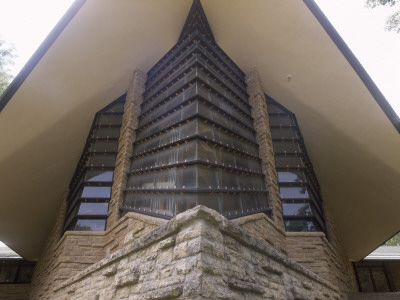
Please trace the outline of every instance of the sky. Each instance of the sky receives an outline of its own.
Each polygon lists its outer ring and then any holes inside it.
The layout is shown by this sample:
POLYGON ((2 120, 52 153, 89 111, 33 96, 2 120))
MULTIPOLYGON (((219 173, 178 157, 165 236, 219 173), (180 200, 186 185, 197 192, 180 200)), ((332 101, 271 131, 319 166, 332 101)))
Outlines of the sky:
MULTIPOLYGON (((384 31, 385 20, 393 12, 393 8, 382 7, 370 9, 364 7, 364 0, 315 0, 325 14, 356 56, 395 110, 400 116, 400 34, 384 31)), ((15 77, 72 3, 74 0, 0 0, 0 38, 15 47, 15 65, 9 70, 15 77)))

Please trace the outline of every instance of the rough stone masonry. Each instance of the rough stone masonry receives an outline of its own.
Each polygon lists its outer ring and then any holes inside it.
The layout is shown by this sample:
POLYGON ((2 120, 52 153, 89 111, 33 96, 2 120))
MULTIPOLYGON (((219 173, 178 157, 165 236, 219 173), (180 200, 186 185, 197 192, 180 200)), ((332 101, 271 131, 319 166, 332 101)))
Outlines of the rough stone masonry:
POLYGON ((99 300, 108 299, 258 299, 343 299, 337 288, 278 252, 263 242, 253 237, 215 211, 203 206, 198 206, 181 214, 163 225, 135 240, 130 244, 57 286, 51 299, 95 299, 99 300))

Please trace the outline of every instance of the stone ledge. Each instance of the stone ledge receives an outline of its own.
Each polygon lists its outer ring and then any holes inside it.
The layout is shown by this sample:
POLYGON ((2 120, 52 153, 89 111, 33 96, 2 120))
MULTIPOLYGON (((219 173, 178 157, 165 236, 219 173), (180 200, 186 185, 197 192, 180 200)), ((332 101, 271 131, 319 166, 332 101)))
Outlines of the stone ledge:
POLYGON ((106 233, 105 231, 65 231, 61 238, 57 243, 54 249, 54 252, 56 252, 59 248, 65 241, 67 237, 74 236, 94 236, 101 237, 101 236, 105 237, 106 233))
POLYGON ((289 237, 326 237, 325 233, 321 232, 286 232, 286 236, 289 237))
POLYGON ((334 248, 330 242, 329 242, 325 233, 321 232, 286 232, 286 237, 288 238, 292 237, 297 238, 297 237, 301 238, 308 237, 320 237, 321 239, 324 243, 329 249, 332 253, 336 253, 335 249, 334 248))
POLYGON ((121 260, 128 255, 138 251, 167 238, 176 233, 182 228, 189 225, 196 220, 201 220, 209 224, 213 225, 222 232, 238 241, 243 245, 272 258, 275 261, 294 271, 302 274, 312 280, 326 287, 332 291, 338 293, 339 291, 336 286, 319 277, 315 274, 289 259, 261 241, 247 233, 242 229, 215 211, 203 206, 198 206, 178 215, 173 219, 169 221, 165 224, 142 236, 129 245, 113 253, 108 257, 92 265, 78 274, 55 287, 54 291, 58 291, 77 282, 82 280, 98 270, 121 260))
POLYGON ((281 235, 286 236, 286 232, 281 229, 281 228, 277 226, 273 220, 264 214, 262 213, 256 213, 258 214, 250 215, 231 220, 233 223, 240 226, 245 224, 259 220, 264 220, 266 221, 278 231, 281 235))

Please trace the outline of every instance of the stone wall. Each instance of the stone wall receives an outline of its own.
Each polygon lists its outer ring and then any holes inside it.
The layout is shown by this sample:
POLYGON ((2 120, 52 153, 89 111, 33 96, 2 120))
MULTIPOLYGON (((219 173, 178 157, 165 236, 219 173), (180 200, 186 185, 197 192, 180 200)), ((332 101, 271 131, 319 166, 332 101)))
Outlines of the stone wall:
POLYGON ((269 124, 269 117, 267 111, 267 105, 260 79, 257 71, 253 71, 246 79, 248 85, 247 90, 254 120, 254 126, 257 133, 257 141, 259 145, 259 151, 262 162, 263 171, 266 176, 266 184, 269 191, 269 199, 272 212, 272 223, 268 218, 262 217, 252 216, 246 219, 237 221, 241 227, 251 234, 266 241, 267 243, 325 279, 333 283, 345 291, 356 291, 357 287, 355 279, 354 271, 335 231, 333 223, 329 217, 328 210, 325 201, 323 207, 329 240, 329 243, 324 233, 286 233, 284 228, 282 211, 272 140, 269 124))
POLYGON ((119 220, 120 214, 119 209, 121 206, 127 181, 127 173, 130 167, 130 157, 133 152, 133 143, 136 139, 136 131, 138 124, 138 118, 141 110, 140 106, 143 101, 143 95, 145 88, 146 74, 140 70, 135 70, 129 88, 127 92, 122 123, 118 145, 118 152, 116 160, 116 166, 114 172, 114 176, 112 190, 112 196, 110 202, 110 206, 107 221, 107 226, 112 226, 119 220))
POLYGON ((0 287, 0 300, 27 300, 29 299, 30 289, 30 284, 1 284, 0 287))
POLYGON ((247 216, 232 220, 232 222, 238 225, 245 231, 251 235, 266 242, 270 246, 283 254, 287 255, 286 246, 286 232, 281 229, 281 228, 276 226, 274 222, 269 217, 262 213, 247 216))
POLYGON ((246 77, 247 88, 247 92, 249 95, 249 103, 251 107, 251 112, 253 119, 253 123, 256 134, 256 139, 259 146, 259 155, 262 161, 261 164, 263 173, 265 176, 266 187, 268 191, 269 203, 272 210, 272 218, 277 228, 284 230, 284 226, 282 212, 282 208, 280 200, 280 196, 277 173, 275 166, 275 159, 272 142, 272 138, 269 123, 269 119, 266 101, 259 76, 258 71, 253 71, 250 75, 246 77))
POLYGON ((106 232, 74 231, 67 231, 60 240, 56 239, 59 237, 58 230, 53 230, 52 234, 41 258, 37 263, 32 283, 32 288, 31 295, 32 299, 52 299, 53 290, 54 286, 81 272, 112 253, 122 248, 128 244, 133 240, 153 230, 167 221, 135 213, 128 213, 123 217, 113 226, 109 227, 106 232))
POLYGON ((287 258, 262 241, 251 236, 239 227, 216 212, 203 206, 199 206, 187 211, 149 233, 133 241, 128 245, 56 287, 52 299, 133 299, 305 299, 345 299, 346 295, 341 295, 336 287, 287 258))

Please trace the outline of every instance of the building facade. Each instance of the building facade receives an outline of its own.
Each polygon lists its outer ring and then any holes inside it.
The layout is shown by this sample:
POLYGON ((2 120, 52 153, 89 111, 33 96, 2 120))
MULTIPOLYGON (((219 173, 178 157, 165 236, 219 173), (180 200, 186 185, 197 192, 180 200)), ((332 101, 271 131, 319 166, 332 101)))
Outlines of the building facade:
POLYGON ((200 1, 194 0, 177 42, 148 72, 135 69, 125 93, 109 100, 107 105, 89 118, 93 119, 82 153, 67 191, 37 261, 31 282, 24 291, 25 295, 13 294, 14 285, 0 285, 0 292, 9 299, 148 299, 341 299, 357 297, 359 282, 353 263, 354 259, 340 233, 325 199, 295 113, 268 95, 264 89, 260 73, 254 70, 246 74, 217 43, 200 1))

